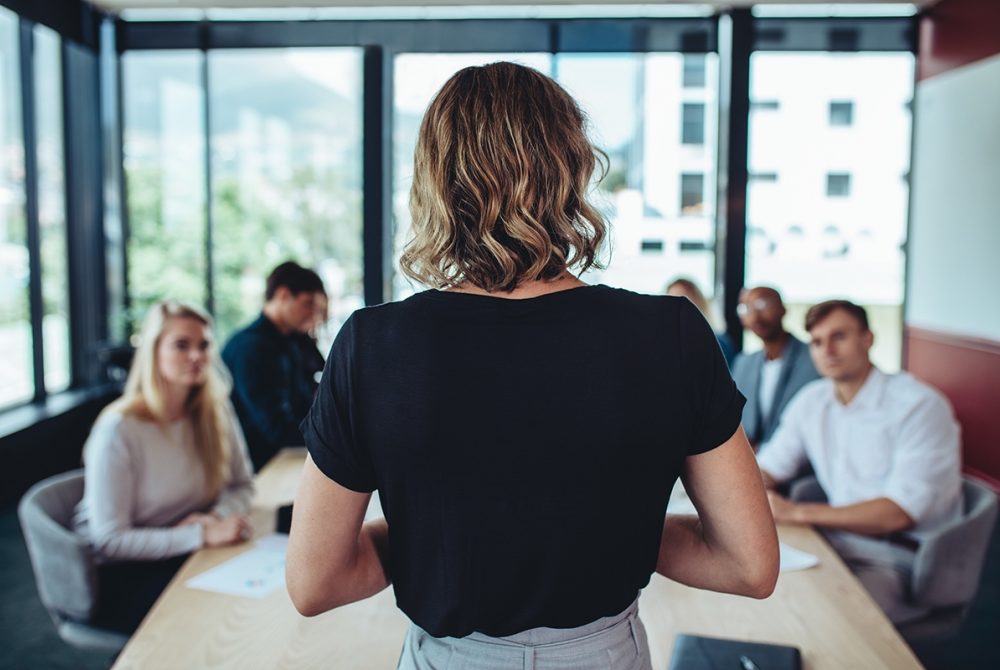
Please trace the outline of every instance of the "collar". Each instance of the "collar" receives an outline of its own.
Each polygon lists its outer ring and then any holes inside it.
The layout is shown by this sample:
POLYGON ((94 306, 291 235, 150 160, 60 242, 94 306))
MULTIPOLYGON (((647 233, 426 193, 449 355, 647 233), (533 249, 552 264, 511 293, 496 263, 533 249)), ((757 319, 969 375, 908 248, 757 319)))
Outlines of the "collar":
POLYGON ((274 323, 262 312, 261 312, 258 318, 251 326, 251 328, 260 330, 275 338, 284 339, 285 337, 274 323))
POLYGON ((845 408, 859 408, 876 410, 880 407, 884 393, 887 376, 873 365, 866 380, 855 396, 845 408))

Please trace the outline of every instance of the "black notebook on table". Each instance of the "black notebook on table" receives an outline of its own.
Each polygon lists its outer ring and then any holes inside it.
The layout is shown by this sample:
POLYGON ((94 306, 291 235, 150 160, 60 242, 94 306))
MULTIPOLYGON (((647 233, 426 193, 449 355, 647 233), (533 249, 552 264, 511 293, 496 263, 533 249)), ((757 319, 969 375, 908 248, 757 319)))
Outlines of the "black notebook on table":
POLYGON ((678 634, 668 670, 755 670, 801 670, 801 658, 799 648, 789 646, 713 638, 684 634, 678 634))

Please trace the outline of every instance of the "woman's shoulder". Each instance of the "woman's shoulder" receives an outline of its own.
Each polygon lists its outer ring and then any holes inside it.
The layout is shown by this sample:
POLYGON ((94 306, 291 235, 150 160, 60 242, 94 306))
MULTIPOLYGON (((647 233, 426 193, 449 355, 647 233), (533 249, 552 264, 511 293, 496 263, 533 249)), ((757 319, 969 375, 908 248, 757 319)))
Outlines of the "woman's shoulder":
POLYGON ((155 427, 156 423, 144 419, 135 413, 118 404, 113 404, 103 410, 96 420, 91 430, 89 441, 98 441, 102 442, 121 441, 128 442, 131 438, 138 437, 149 431, 151 427, 155 427))

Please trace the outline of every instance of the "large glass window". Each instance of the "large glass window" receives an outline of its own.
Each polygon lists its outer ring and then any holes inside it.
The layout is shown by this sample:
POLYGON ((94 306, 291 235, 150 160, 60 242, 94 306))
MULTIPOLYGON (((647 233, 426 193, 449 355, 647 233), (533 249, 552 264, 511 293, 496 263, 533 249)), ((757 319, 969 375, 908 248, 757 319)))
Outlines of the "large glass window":
POLYGON ((61 41, 57 33, 43 26, 36 26, 34 30, 34 69, 38 180, 38 205, 43 303, 43 348, 46 392, 66 390, 70 382, 70 347, 65 190, 65 172, 62 107, 61 41))
POLYGON ((0 407, 30 400, 33 394, 32 344, 28 291, 30 267, 26 238, 25 185, 25 167, 21 109, 21 92, 18 26, 18 16, 0 7, 0 350, 3 354, 4 365, 0 365, 0 407))
POLYGON ((263 304, 266 276, 278 263, 291 259, 316 270, 322 278, 329 296, 330 331, 335 332, 352 311, 363 305, 361 207, 362 62, 360 49, 315 49, 226 50, 209 52, 209 81, 211 120, 214 301, 220 336, 224 337, 256 316, 263 304))
MULTIPOLYGON (((751 105, 749 167, 752 174, 781 174, 778 180, 751 179, 748 188, 747 286, 769 284, 782 292, 788 307, 785 328, 804 338, 803 316, 810 305, 829 298, 846 298, 866 306, 876 338, 872 356, 877 365, 887 371, 899 370, 901 357, 904 256, 908 186, 900 176, 909 170, 911 114, 905 103, 913 97, 913 55, 904 53, 758 53, 751 58, 751 99, 769 103, 751 105)), ((751 351, 761 346, 749 332, 744 345, 751 351)))
MULTIPOLYGON (((589 272, 583 279, 645 292, 660 293, 671 279, 683 275, 692 278, 710 297, 713 292, 714 254, 714 203, 706 202, 702 194, 714 190, 717 58, 714 53, 698 57, 705 70, 705 86, 684 88, 685 72, 690 86, 695 66, 692 57, 671 53, 651 54, 491 54, 406 54, 395 58, 394 197, 396 259, 409 234, 408 194, 412 176, 413 149, 420 121, 430 99, 447 78, 461 67, 504 59, 517 61, 551 74, 573 95, 589 118, 591 139, 609 158, 609 172, 591 194, 612 225, 605 255, 609 267, 589 272), (700 211, 679 212, 682 173, 705 175, 699 194, 700 211), (701 106, 703 144, 681 145, 685 103, 701 106)), ((415 290, 397 271, 394 282, 394 297, 401 297, 415 290)))
POLYGON ((127 244, 129 293, 131 300, 130 317, 134 328, 152 303, 164 299, 176 299, 204 305, 206 298, 206 242, 205 135, 201 76, 202 54, 196 51, 129 52, 123 56, 124 121, 124 156, 126 175, 129 235, 127 244))

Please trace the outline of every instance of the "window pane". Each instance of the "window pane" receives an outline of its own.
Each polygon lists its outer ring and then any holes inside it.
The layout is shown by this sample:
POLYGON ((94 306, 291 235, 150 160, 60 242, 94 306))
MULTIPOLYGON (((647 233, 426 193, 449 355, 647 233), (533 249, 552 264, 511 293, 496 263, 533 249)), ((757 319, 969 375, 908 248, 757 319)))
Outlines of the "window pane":
POLYGON ((850 126, 853 122, 853 103, 848 101, 835 101, 830 103, 829 114, 829 122, 831 126, 850 126))
POLYGON ((402 54, 395 57, 394 68, 393 135, 393 211, 394 235, 392 299, 400 299, 426 288, 411 281, 398 270, 398 261, 410 233, 409 192, 412 184, 414 153, 419 127, 425 111, 434 95, 452 75, 462 68, 504 60, 513 61, 536 69, 550 75, 551 57, 547 54, 464 54, 402 54))
POLYGON ((361 199, 362 60, 359 48, 224 50, 209 52, 212 166, 214 299, 220 339, 254 318, 262 308, 266 277, 277 264, 290 259, 319 272, 329 295, 329 332, 334 333, 353 310, 363 305, 361 199))
MULTIPOLYGON (((887 53, 826 54, 757 52, 751 58, 751 99, 776 102, 766 111, 753 105, 750 120, 749 170, 754 174, 780 173, 778 181, 752 179, 748 186, 747 285, 771 284, 783 293, 788 309, 785 328, 804 338, 803 316, 810 305, 829 298, 848 298, 866 307, 876 336, 871 358, 882 370, 898 371, 901 361, 903 278, 908 185, 900 176, 909 170, 911 115, 905 103, 912 98, 914 60, 911 54, 887 53)), ((761 345, 748 333, 745 345, 752 351, 761 345)))
POLYGON ((0 349, 3 353, 4 364, 0 366, 0 407, 30 400, 33 394, 32 340, 29 312, 28 287, 30 269, 26 238, 23 136, 21 118, 21 94, 18 51, 18 16, 0 7, 0 349))
POLYGON ((832 197, 845 197, 850 195, 850 191, 851 183, 849 174, 839 173, 827 173, 827 180, 826 195, 832 197))
POLYGON ((43 26, 36 26, 34 30, 34 64, 36 129, 37 137, 39 216, 43 303, 43 347, 46 390, 51 393, 67 389, 70 382, 70 342, 67 273, 67 243, 65 193, 65 175, 62 106, 62 77, 60 47, 60 39, 57 33, 43 26))
POLYGON ((705 106, 701 103, 684 103, 682 110, 682 144, 689 145, 699 145, 704 143, 705 127, 705 106))
POLYGON ((685 55, 677 53, 652 53, 648 54, 564 54, 557 57, 558 80, 575 96, 591 119, 595 141, 611 158, 611 173, 598 187, 599 203, 604 199, 610 226, 610 258, 607 270, 590 272, 583 279, 652 294, 664 293, 667 283, 681 275, 692 279, 710 299, 714 292, 714 208, 703 201, 703 188, 698 189, 699 210, 681 213, 682 174, 713 175, 710 189, 714 187, 715 151, 713 134, 706 129, 715 125, 717 61, 716 54, 704 54, 707 82, 704 88, 683 88, 685 55), (688 104, 701 109, 704 144, 681 144, 684 110, 688 104), (653 249, 655 241, 660 241, 660 252, 653 249))
POLYGON ((704 207, 704 175, 698 174, 681 174, 681 200, 680 207, 682 216, 702 214, 704 207))
POLYGON ((683 57, 683 82, 682 84, 684 88, 700 88, 706 86, 706 55, 702 54, 685 54, 683 57))
POLYGON ((128 52, 123 56, 124 140, 129 235, 127 247, 128 263, 128 286, 131 303, 130 317, 133 327, 137 327, 147 308, 157 300, 176 299, 204 305, 206 284, 205 221, 205 181, 203 99, 200 81, 201 54, 197 51, 128 52))

